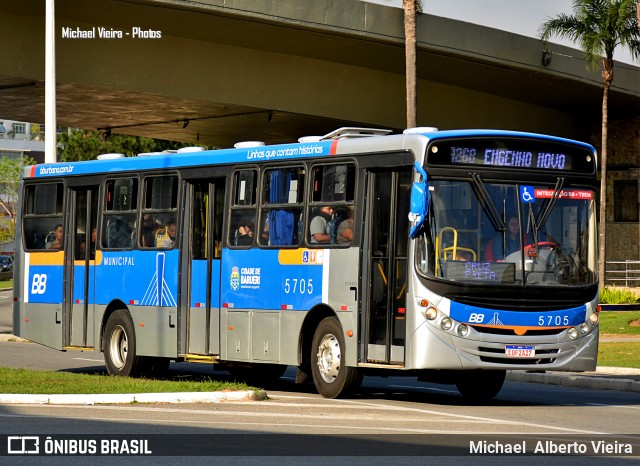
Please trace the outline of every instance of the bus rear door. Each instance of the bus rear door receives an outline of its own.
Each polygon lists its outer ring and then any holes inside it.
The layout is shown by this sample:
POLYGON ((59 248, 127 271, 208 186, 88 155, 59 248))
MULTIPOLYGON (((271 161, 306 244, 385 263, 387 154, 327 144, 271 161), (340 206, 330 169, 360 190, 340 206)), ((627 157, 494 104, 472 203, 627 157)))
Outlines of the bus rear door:
POLYGON ((67 211, 72 214, 68 216, 65 227, 68 234, 64 234, 65 242, 65 294, 63 315, 64 327, 64 343, 66 348, 93 348, 95 344, 93 328, 93 311, 95 283, 95 256, 96 252, 95 233, 97 222, 98 186, 68 188, 69 207, 67 211))
POLYGON ((184 301, 181 307, 183 311, 181 317, 186 324, 181 326, 179 350, 187 355, 186 359, 198 360, 197 355, 207 356, 220 354, 220 342, 219 335, 221 246, 222 214, 224 207, 224 178, 212 180, 187 182, 188 204, 185 217, 183 237, 184 245, 182 250, 183 264, 183 286, 188 292, 183 294, 184 301))

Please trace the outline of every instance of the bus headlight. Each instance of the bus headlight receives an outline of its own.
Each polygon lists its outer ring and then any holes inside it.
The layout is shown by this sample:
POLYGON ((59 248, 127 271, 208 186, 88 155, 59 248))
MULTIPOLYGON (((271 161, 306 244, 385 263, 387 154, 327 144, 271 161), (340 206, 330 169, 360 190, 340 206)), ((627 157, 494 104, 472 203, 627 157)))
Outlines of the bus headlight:
POLYGON ((429 320, 435 320, 438 314, 438 310, 437 309, 433 307, 430 307, 425 310, 425 317, 429 320))
POLYGON ((589 332, 590 328, 590 326, 588 322, 583 322, 579 327, 580 331, 582 334, 586 334, 589 332))
POLYGON ((469 328, 467 325, 463 324, 462 324, 457 327, 457 331, 458 335, 462 337, 466 337, 469 333, 469 328))
POLYGON ((599 318, 598 314, 594 312, 594 313, 591 314, 588 319, 589 323, 594 326, 598 323, 599 319, 599 318))
POLYGON ((575 340, 578 336, 578 332, 576 328, 574 327, 568 330, 568 334, 569 338, 575 340))
POLYGON ((453 322, 451 318, 447 317, 445 317, 441 320, 440 324, 442 329, 446 331, 450 330, 452 326, 453 322))

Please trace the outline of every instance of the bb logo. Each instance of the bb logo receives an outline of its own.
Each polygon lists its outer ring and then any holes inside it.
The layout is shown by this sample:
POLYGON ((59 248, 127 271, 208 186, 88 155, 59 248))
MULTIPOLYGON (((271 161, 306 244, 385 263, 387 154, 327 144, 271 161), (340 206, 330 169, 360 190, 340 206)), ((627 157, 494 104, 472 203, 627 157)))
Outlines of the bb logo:
POLYGON ((34 274, 33 277, 31 292, 33 294, 44 294, 46 291, 47 274, 34 274))
POLYGON ((482 323, 484 319, 485 315, 484 314, 472 313, 471 313, 469 317, 469 323, 482 323))

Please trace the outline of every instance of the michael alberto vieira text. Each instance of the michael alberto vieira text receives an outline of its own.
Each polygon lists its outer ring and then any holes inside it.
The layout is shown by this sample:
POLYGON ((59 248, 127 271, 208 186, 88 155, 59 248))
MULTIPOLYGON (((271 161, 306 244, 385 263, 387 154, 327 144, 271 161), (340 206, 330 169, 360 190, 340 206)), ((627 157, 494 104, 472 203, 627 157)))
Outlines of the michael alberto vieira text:
POLYGON ((533 449, 527 449, 527 441, 521 440, 516 442, 494 441, 481 440, 479 441, 470 441, 470 454, 559 454, 582 455, 634 455, 633 444, 620 442, 616 440, 612 441, 598 440, 565 442, 553 440, 537 440, 533 449))

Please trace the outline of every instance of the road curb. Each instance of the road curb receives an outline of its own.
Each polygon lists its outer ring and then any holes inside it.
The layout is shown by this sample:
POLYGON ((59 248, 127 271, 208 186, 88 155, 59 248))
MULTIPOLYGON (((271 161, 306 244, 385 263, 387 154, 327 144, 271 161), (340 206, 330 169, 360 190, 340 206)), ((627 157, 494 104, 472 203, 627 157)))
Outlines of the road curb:
POLYGON ((240 391, 203 392, 142 393, 132 394, 0 394, 0 404, 39 404, 62 405, 84 405, 107 404, 152 403, 167 403, 171 404, 192 403, 213 403, 247 401, 262 401, 268 398, 267 393, 263 390, 254 391, 250 390, 240 391))
POLYGON ((640 382, 635 380, 623 379, 594 375, 587 376, 583 375, 540 373, 520 372, 512 371, 507 373, 506 381, 529 382, 545 384, 558 385, 569 387, 580 388, 636 392, 640 392, 640 382))

